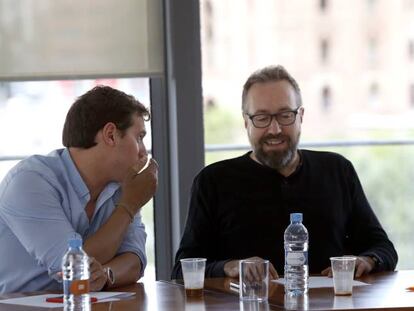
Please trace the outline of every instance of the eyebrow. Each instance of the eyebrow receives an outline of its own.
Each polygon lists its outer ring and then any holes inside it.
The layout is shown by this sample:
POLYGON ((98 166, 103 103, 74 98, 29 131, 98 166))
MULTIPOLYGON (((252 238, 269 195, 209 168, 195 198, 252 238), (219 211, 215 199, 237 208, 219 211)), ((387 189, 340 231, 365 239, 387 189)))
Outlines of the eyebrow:
MULTIPOLYGON (((276 112, 274 113, 279 113, 289 111, 293 111, 297 108, 293 108, 287 107, 286 108, 282 108, 276 112)), ((270 112, 271 111, 260 109, 253 113, 256 114, 274 114, 270 112)))

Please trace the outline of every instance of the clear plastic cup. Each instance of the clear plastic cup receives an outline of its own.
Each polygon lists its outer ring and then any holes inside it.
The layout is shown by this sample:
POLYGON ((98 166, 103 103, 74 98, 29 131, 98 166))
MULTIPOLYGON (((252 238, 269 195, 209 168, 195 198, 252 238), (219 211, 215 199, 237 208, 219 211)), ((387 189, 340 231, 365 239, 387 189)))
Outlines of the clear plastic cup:
POLYGON ((183 275, 184 281, 184 285, 187 297, 201 297, 203 293, 204 281, 205 268, 206 260, 205 258, 188 258, 180 260, 182 268, 183 275))
POLYGON ((345 256, 341 257, 330 257, 331 262, 331 266, 333 277, 334 289, 335 295, 345 296, 348 295, 352 295, 353 283, 356 257, 352 256, 345 256))

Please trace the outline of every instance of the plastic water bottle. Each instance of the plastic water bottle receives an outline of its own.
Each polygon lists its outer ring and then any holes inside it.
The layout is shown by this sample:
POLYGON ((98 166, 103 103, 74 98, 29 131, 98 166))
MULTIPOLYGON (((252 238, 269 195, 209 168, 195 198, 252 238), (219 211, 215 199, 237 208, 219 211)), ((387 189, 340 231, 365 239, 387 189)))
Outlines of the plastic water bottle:
POLYGON ((289 215, 291 223, 286 229, 284 235, 285 261, 284 273, 285 283, 285 293, 289 295, 299 295, 306 294, 308 290, 308 231, 302 223, 303 218, 302 213, 293 213, 289 215))
POLYGON ((64 311, 91 310, 91 307, 89 291, 89 280, 90 276, 89 265, 89 258, 82 248, 82 238, 77 234, 76 234, 68 240, 68 249, 63 258, 62 263, 64 298, 64 311))

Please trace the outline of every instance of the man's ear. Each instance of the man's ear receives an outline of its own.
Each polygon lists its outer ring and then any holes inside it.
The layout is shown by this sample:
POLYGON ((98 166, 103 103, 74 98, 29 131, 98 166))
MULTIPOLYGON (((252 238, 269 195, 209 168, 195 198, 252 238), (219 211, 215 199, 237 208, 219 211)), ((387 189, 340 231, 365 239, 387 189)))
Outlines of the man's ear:
POLYGON ((242 113, 244 121, 244 125, 247 130, 248 121, 248 117, 243 111, 242 113))
POLYGON ((303 121, 304 114, 305 108, 303 107, 301 107, 300 112, 300 118, 301 124, 303 121))
POLYGON ((117 128, 115 124, 111 122, 109 122, 105 124, 105 125, 100 132, 101 132, 102 141, 107 145, 112 146, 114 146, 116 142, 116 140, 117 128))

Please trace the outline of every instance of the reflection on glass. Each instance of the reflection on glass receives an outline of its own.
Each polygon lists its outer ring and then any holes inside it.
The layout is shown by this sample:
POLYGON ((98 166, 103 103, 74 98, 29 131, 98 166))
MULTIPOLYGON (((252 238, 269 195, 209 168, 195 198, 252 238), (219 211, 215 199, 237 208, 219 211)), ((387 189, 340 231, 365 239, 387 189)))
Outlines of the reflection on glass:
POLYGON ((353 309, 354 307, 353 299, 352 296, 334 296, 333 308, 336 309, 353 309))
POLYGON ((186 296, 185 305, 185 311, 205 311, 206 309, 204 300, 203 296, 199 297, 190 297, 186 296))
POLYGON ((240 301, 240 310, 243 311, 266 311, 270 310, 269 307, 269 305, 267 301, 240 301))
POLYGON ((285 309, 290 310, 308 310, 309 307, 308 294, 300 295, 285 294, 284 299, 284 303, 285 309))

